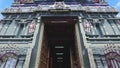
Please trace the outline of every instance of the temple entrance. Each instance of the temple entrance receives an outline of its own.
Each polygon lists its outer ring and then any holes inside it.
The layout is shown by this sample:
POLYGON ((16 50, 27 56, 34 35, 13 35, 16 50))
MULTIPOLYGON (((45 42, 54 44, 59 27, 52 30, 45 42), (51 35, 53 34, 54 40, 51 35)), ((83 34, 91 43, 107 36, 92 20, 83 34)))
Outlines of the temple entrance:
POLYGON ((75 24, 77 21, 78 20, 73 18, 73 19, 66 18, 66 20, 62 21, 64 19, 59 18, 49 19, 51 18, 47 18, 44 20, 43 18, 44 26, 44 32, 43 36, 44 34, 42 45, 40 64, 40 68, 80 68, 79 65, 80 67, 79 63, 80 64, 78 56, 77 46, 75 40, 76 42, 75 38, 76 40, 75 31, 75 24))
POLYGON ((70 68, 70 48, 73 44, 74 46, 74 28, 73 24, 69 25, 70 24, 61 23, 63 24, 54 24, 46 25, 45 28, 46 26, 45 32, 46 30, 46 34, 48 38, 48 45, 50 49, 50 63, 49 61, 50 65, 50 68, 70 68))

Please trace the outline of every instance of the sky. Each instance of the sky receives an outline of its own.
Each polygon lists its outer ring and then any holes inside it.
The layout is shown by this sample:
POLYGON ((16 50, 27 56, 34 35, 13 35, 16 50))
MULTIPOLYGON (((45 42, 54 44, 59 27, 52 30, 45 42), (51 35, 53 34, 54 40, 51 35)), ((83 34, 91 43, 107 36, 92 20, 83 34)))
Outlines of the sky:
MULTIPOLYGON (((4 9, 10 7, 10 6, 13 2, 15 0, 0 0, 0 12, 4 9)), ((108 4, 118 9, 119 11, 120 12, 120 0, 107 0, 108 4)), ((0 18, 1 20, 2 16, 0 13, 0 18)), ((120 13, 118 15, 118 17, 120 17, 120 13)))

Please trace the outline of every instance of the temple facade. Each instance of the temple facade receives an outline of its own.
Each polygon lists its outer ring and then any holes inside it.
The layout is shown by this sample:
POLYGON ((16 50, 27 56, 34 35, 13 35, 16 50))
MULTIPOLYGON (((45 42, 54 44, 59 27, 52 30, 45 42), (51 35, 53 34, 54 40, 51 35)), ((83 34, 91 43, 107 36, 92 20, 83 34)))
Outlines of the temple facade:
POLYGON ((120 68, 120 18, 116 17, 119 12, 114 7, 110 6, 109 5, 105 0, 14 0, 14 3, 12 4, 10 8, 6 8, 0 13, 4 16, 3 17, 0 21, 0 68, 120 68))

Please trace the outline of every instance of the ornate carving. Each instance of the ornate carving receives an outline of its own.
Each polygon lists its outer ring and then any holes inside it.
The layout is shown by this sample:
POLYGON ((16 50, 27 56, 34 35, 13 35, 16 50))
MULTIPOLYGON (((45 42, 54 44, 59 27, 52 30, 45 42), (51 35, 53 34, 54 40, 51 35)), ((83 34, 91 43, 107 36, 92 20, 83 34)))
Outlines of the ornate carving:
POLYGON ((55 2, 53 6, 50 8, 60 9, 69 8, 69 6, 68 6, 63 2, 55 2))

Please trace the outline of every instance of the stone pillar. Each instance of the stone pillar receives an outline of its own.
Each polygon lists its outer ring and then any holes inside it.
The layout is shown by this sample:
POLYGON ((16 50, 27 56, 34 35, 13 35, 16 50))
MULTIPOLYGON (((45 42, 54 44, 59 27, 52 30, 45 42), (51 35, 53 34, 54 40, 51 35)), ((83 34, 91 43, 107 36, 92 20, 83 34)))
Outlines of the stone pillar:
POLYGON ((93 55, 92 49, 88 48, 87 51, 88 51, 88 55, 90 63, 90 68, 96 68, 96 67, 93 55))
POLYGON ((40 30, 40 35, 39 39, 38 48, 36 59, 35 68, 39 68, 39 66, 40 62, 39 64, 41 52, 42 46, 42 42, 44 31, 44 24, 42 23, 40 30))
POLYGON ((30 60, 31 55, 32 51, 32 48, 30 48, 29 50, 28 48, 27 54, 24 65, 23 64, 23 68, 29 68, 30 60))
POLYGON ((84 66, 84 62, 83 59, 84 61, 82 51, 82 46, 80 40, 81 42, 80 38, 80 34, 79 31, 78 24, 75 24, 75 28, 76 36, 76 40, 78 51, 79 59, 80 63, 80 67, 82 68, 86 68, 84 66))

